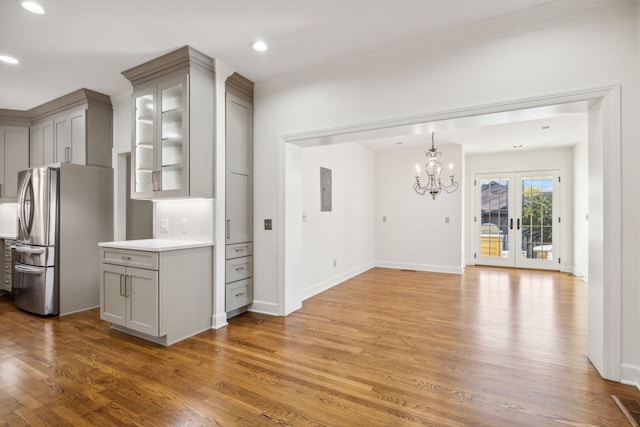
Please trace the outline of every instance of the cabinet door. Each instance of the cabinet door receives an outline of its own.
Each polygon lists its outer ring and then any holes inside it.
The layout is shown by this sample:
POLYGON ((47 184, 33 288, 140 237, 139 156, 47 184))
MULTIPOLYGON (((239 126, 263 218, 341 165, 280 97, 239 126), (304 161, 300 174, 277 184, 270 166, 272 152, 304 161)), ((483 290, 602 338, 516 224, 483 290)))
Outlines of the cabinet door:
POLYGON ((189 148, 189 129, 188 76, 184 76, 166 81, 158 84, 158 96, 160 105, 159 114, 159 136, 158 140, 157 188, 160 192, 159 196, 164 197, 188 196, 189 148))
POLYGON ((134 268, 127 268, 127 282, 126 286, 127 304, 127 326, 128 328, 154 336, 158 336, 159 320, 158 271, 134 268))
POLYGON ((36 167, 54 163, 54 124, 52 119, 31 127, 30 143, 30 167, 36 167))
POLYGON ((157 153, 155 149, 156 119, 155 96, 155 86, 149 86, 135 91, 133 97, 133 122, 131 174, 131 197, 135 199, 141 199, 153 197, 155 193, 156 181, 156 175, 157 153))
POLYGON ((126 271, 125 267, 102 263, 100 265, 100 318, 118 325, 126 326, 126 304, 125 275, 126 271))
POLYGON ((54 119, 55 143, 56 148, 55 155, 55 162, 64 163, 86 164, 86 111, 82 109, 54 119))
POLYGON ((252 136, 252 123, 253 119, 252 106, 248 103, 232 95, 227 94, 226 103, 226 218, 227 222, 226 239, 227 244, 247 242, 252 240, 252 136))
POLYGON ((3 156, 0 160, 0 199, 17 199, 18 188, 18 172, 29 168, 29 129, 25 127, 8 126, 6 127, 0 127, 0 152, 3 156))

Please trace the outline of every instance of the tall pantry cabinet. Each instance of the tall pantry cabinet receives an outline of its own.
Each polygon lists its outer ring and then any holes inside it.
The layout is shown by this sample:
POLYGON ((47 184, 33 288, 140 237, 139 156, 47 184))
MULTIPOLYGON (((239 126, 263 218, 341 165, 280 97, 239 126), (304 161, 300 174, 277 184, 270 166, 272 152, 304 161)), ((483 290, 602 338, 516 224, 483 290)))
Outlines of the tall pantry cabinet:
POLYGON ((226 266, 225 270, 226 300, 226 310, 229 318, 245 310, 253 300, 253 202, 253 83, 236 73, 226 80, 226 142, 225 146, 226 156, 225 162, 226 170, 225 176, 226 180, 226 266))
POLYGON ((121 73, 133 84, 133 102, 131 199, 148 199, 172 197, 197 197, 214 198, 214 107, 215 96, 213 59, 187 46, 121 73))

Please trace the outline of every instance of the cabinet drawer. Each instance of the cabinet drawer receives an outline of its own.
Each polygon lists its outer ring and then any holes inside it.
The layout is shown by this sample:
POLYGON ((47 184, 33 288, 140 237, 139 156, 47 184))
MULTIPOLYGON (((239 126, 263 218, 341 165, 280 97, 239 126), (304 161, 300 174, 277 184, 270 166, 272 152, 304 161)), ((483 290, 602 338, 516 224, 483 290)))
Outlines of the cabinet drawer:
POLYGON ((112 264, 128 266, 154 270, 158 270, 158 252, 152 252, 120 249, 104 248, 100 248, 100 256, 101 262, 112 264))
POLYGON ((246 279, 226 285, 226 311, 231 311, 249 304, 252 302, 252 279, 246 279))
POLYGON ((248 256, 252 255, 252 245, 251 241, 246 243, 234 244, 226 246, 226 259, 230 259, 248 256))
POLYGON ((225 282, 228 283, 233 282, 253 276, 252 275, 252 257, 250 256, 248 257, 238 258, 226 261, 226 278, 225 282))

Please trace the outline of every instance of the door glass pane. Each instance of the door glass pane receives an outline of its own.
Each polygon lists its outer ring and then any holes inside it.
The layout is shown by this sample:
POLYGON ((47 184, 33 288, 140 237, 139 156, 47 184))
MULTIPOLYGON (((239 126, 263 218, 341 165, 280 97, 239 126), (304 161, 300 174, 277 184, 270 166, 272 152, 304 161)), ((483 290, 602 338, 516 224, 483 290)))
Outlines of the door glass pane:
POLYGON ((153 190, 152 175, 154 164, 154 150, 153 141, 154 123, 153 104, 154 100, 152 94, 148 94, 136 98, 135 103, 136 112, 135 113, 136 120, 135 127, 135 149, 136 169, 135 184, 136 192, 149 192, 153 190))
POLYGON ((480 234, 480 256, 499 257, 509 257, 508 229, 509 225, 509 178, 506 177, 502 178, 491 178, 481 179, 480 185, 481 191, 481 208, 480 217, 481 221, 480 234))
POLYGON ((162 191, 179 190, 183 188, 183 157, 183 84, 178 84, 162 90, 161 94, 162 104, 162 108, 161 112, 162 116, 161 164, 162 186, 162 191))
POLYGON ((523 256, 530 259, 553 260, 552 212, 553 204, 553 185, 554 181, 553 176, 526 176, 521 178, 522 192, 522 211, 520 216, 522 223, 521 229, 522 245, 521 250, 523 256))

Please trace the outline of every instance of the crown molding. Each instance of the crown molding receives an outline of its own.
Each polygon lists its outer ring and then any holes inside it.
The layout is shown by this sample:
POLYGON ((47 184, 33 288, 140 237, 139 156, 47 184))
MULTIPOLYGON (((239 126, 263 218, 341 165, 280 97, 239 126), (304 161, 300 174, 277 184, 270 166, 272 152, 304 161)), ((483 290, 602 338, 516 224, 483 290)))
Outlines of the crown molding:
POLYGON ((254 95, 254 83, 238 73, 234 73, 226 80, 225 85, 226 91, 252 104, 254 95))
POLYGON ((29 126, 32 122, 74 107, 87 106, 91 105, 109 109, 112 109, 111 99, 107 95, 84 88, 82 88, 70 93, 25 111, 19 110, 0 109, 0 122, 6 125, 11 124, 29 126))
POLYGON ((214 74, 214 60, 210 57, 190 46, 184 46, 180 48, 154 59, 124 71, 121 74, 135 86, 142 84, 151 80, 178 71, 187 70, 194 68, 213 76, 214 74))

